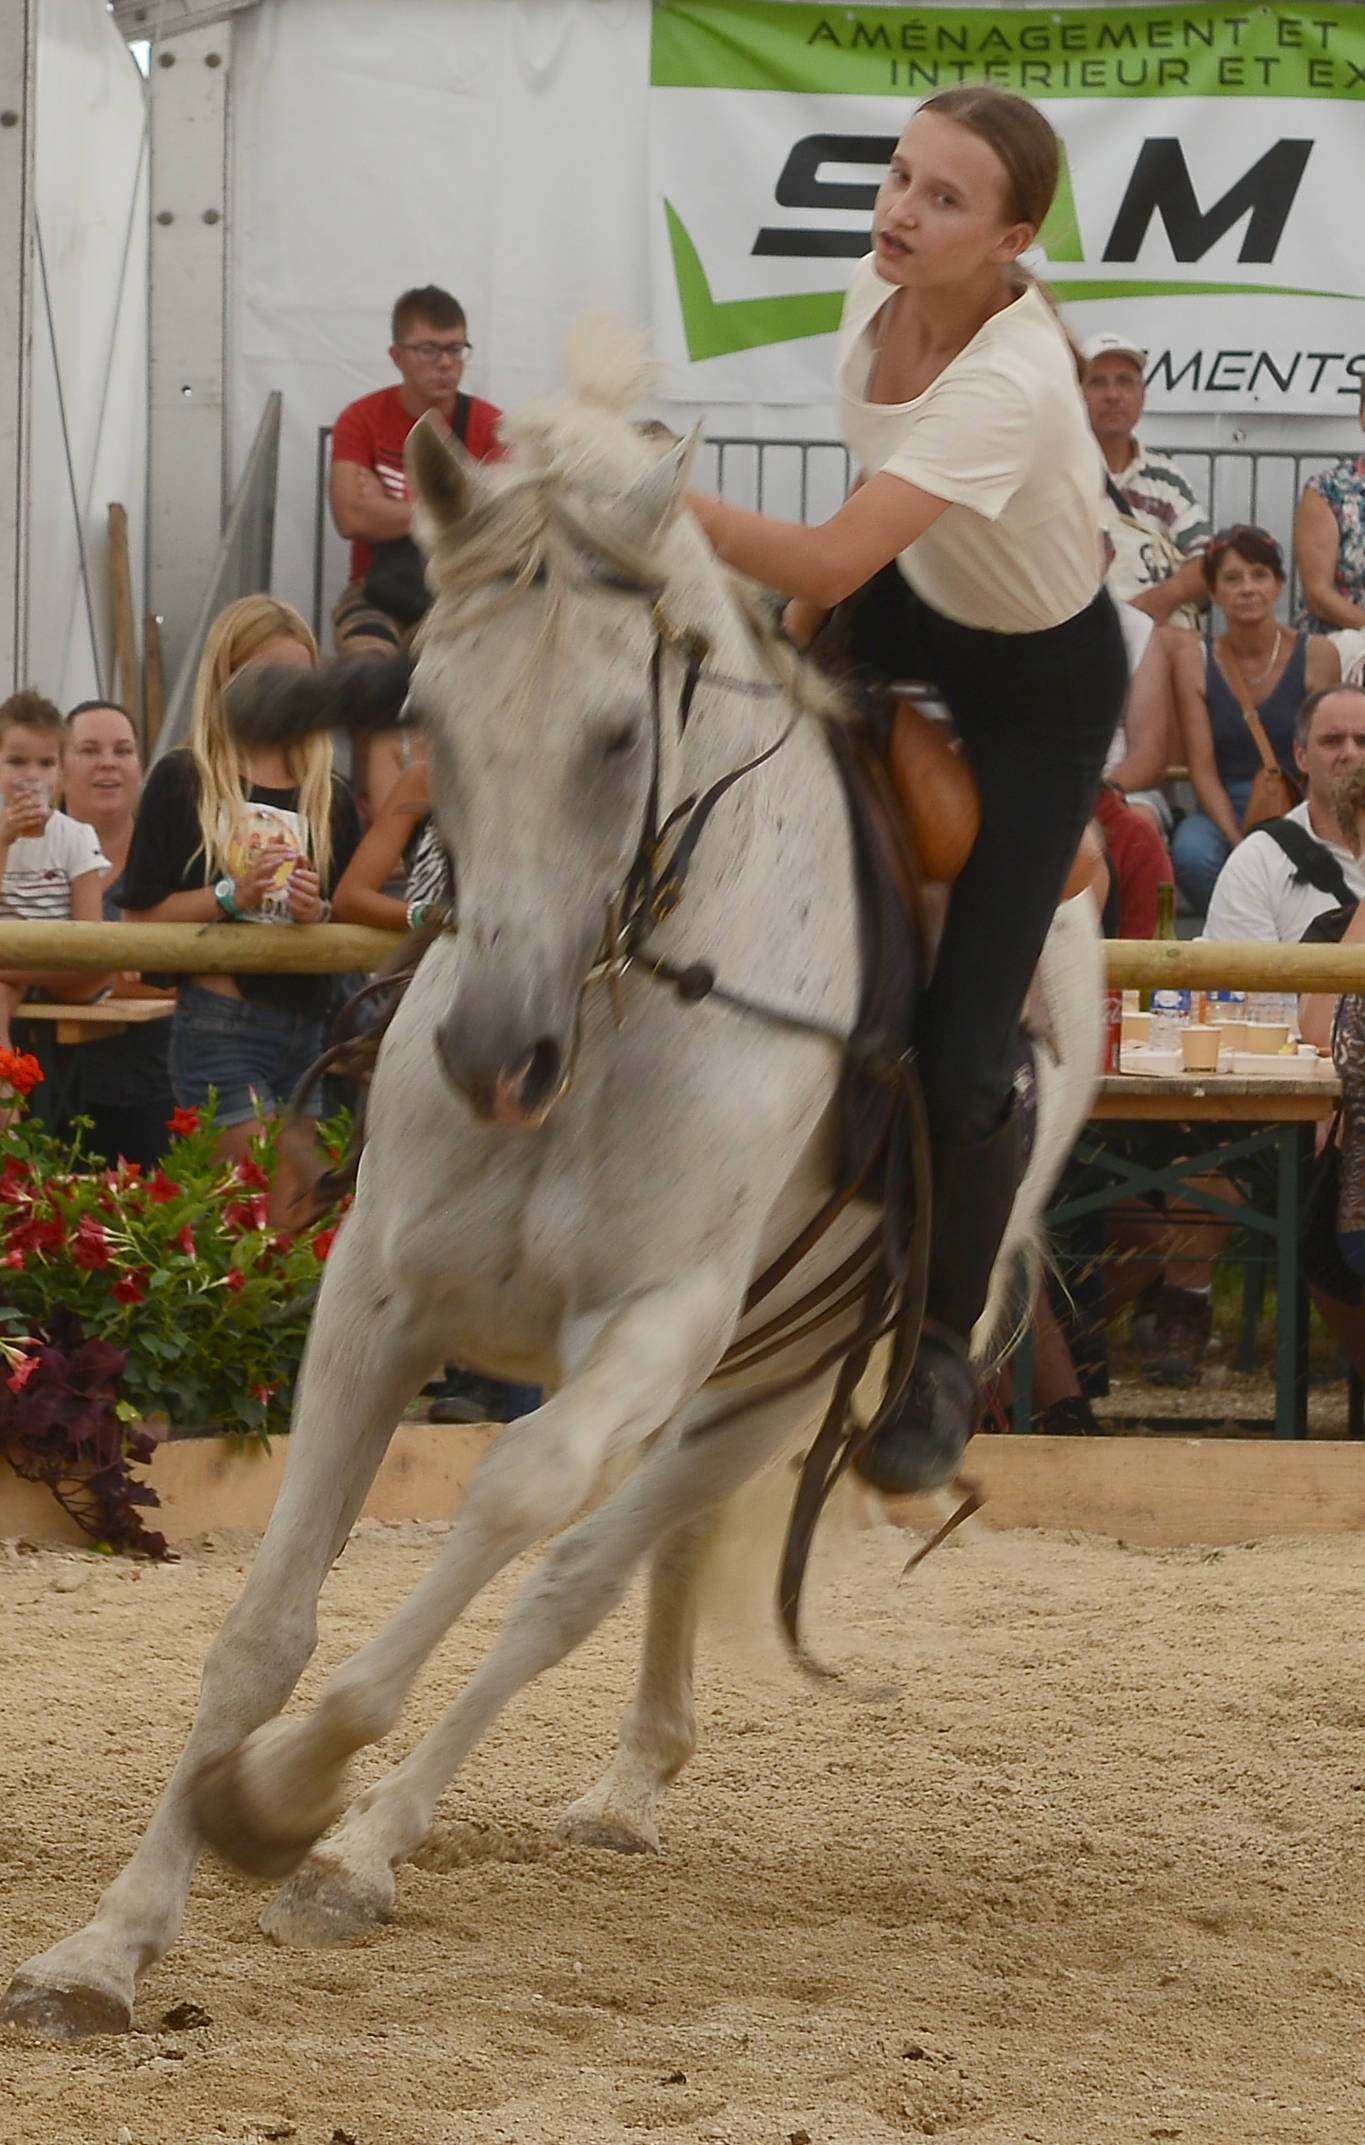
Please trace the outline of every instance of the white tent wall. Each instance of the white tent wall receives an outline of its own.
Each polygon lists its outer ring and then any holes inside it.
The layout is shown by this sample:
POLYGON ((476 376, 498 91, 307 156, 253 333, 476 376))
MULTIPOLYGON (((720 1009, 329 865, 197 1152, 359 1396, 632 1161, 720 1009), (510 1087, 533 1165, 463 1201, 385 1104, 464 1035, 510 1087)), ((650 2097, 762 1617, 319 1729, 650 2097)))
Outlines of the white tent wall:
POLYGON ((37 38, 35 196, 39 258, 35 263, 32 329, 32 458, 27 679, 64 706, 114 688, 112 608, 107 531, 107 504, 121 501, 128 513, 136 616, 140 616, 146 457, 147 162, 144 80, 102 0, 40 0, 37 38))
MULTIPOLYGON (((269 0, 234 20, 232 101, 235 203, 232 469, 239 470, 267 392, 285 392, 273 585, 307 613, 311 600, 316 433, 352 398, 397 379, 387 355, 391 301, 404 287, 438 282, 466 306, 474 350, 464 385, 506 407, 552 384, 565 328, 584 302, 609 302, 645 325, 650 315, 646 181, 650 14, 647 0, 385 0, 269 0)), ((830 411, 727 409, 724 429, 831 436, 830 411)), ((346 553, 328 525, 325 584, 328 607, 346 578, 346 553)), ((671 405, 670 422, 690 417, 671 405)))

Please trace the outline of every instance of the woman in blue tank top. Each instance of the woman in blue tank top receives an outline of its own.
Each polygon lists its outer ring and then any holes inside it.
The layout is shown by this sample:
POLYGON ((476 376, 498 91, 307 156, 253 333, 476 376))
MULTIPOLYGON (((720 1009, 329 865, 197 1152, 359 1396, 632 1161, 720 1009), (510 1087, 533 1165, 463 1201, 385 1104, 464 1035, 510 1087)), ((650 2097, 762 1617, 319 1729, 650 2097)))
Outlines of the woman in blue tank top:
POLYGON ((1238 669, 1280 766, 1292 777, 1299 773, 1295 727, 1305 695, 1340 679, 1340 659, 1330 639, 1279 625, 1274 614, 1286 580, 1279 543, 1263 529, 1244 525, 1221 531, 1209 545, 1202 564, 1213 602, 1223 611, 1226 630, 1207 645, 1191 632, 1173 628, 1168 636, 1187 765, 1199 808, 1178 825, 1171 846, 1178 886, 1201 917, 1229 851, 1242 840, 1242 822, 1261 757, 1238 698, 1238 669))

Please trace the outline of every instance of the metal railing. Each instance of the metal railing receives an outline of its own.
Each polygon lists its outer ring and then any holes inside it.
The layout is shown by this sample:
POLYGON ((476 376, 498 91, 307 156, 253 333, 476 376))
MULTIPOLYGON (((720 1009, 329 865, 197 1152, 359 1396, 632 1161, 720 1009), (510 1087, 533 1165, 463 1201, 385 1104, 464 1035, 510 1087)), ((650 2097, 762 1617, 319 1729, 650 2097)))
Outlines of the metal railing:
MULTIPOLYGON (((698 484, 742 506, 803 523, 828 519, 846 496, 851 476, 850 454, 839 441, 723 435, 703 441, 698 464, 698 484)), ((1291 550, 1295 508, 1308 477, 1334 464, 1339 452, 1184 446, 1168 450, 1185 470, 1197 495, 1207 502, 1214 529, 1236 522, 1257 523, 1275 535, 1284 549, 1289 576, 1282 610, 1291 618, 1299 611, 1299 584, 1291 550)), ((313 629, 321 641, 325 601, 328 455, 332 427, 321 426, 316 439, 313 563, 313 629)))
POLYGON ((262 416, 222 533, 191 634, 170 692, 153 757, 183 742, 188 726, 195 678, 209 628, 221 609, 241 596, 270 589, 283 394, 276 389, 267 398, 262 416))

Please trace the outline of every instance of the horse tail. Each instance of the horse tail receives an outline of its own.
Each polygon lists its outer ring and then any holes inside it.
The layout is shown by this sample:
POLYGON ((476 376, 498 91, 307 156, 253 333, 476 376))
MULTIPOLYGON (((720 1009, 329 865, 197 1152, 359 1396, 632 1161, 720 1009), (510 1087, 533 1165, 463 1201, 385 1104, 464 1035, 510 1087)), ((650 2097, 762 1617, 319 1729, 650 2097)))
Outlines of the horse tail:
POLYGON ((582 309, 570 326, 563 345, 561 361, 567 383, 576 400, 617 413, 625 413, 657 389, 663 370, 651 347, 648 335, 619 313, 602 306, 582 309))

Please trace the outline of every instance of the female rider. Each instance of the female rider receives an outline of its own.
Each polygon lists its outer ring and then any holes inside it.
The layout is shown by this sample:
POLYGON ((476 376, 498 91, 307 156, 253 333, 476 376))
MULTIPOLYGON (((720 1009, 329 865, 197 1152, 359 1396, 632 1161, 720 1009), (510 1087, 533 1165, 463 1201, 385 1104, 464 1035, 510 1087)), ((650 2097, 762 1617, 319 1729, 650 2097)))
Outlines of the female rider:
POLYGON ((876 200, 873 253, 858 264, 845 306, 835 368, 841 431, 862 478, 838 512, 819 528, 788 524, 696 496, 691 503, 714 549, 729 566, 790 596, 788 631, 808 640, 824 610, 878 577, 855 627, 855 657, 888 680, 932 677, 950 706, 981 796, 981 831, 951 896, 935 973, 926 996, 918 1061, 930 1122, 935 1180, 926 1330, 907 1403, 860 1458, 862 1473, 888 1492, 930 1486, 954 1475, 980 1403, 967 1352, 1016 1188, 1020 1148, 1013 1106, 1014 1051, 1022 1002, 1095 798, 1128 681, 1120 630, 1102 581, 1099 468, 1069 341, 1046 297, 1017 264, 1045 219, 1058 179, 1058 140, 1027 100, 975 87, 938 94, 911 116, 876 200))

